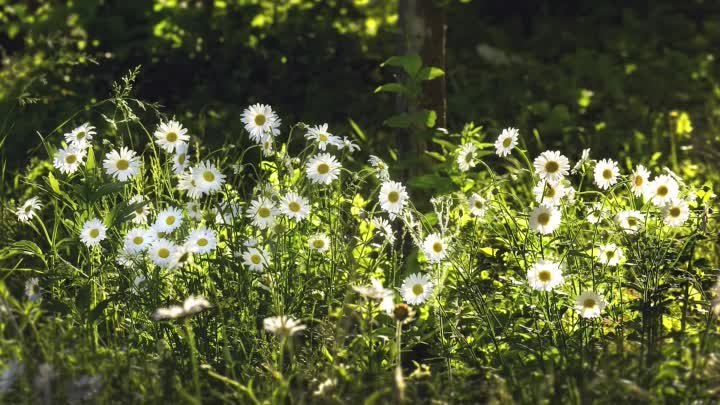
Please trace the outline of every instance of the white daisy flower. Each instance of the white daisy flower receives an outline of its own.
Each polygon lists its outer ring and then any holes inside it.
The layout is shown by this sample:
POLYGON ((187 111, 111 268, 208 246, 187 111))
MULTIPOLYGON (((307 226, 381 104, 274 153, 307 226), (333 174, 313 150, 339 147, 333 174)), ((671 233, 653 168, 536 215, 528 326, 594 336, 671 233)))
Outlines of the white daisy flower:
POLYGON ((406 278, 401 285, 400 292, 405 302, 412 305, 418 305, 427 301, 431 295, 434 289, 434 284, 427 275, 423 274, 415 273, 406 278))
POLYGON ((663 207, 662 212, 664 217, 663 220, 666 225, 673 227, 681 226, 689 219, 689 206, 687 201, 679 198, 672 199, 663 207))
POLYGON ((537 173, 541 179, 545 179, 556 182, 560 181, 568 174, 569 168, 569 160, 558 151, 545 151, 538 156, 534 161, 533 164, 537 173))
POLYGON ((86 153, 86 149, 81 149, 72 145, 64 149, 59 149, 54 156, 53 163, 54 167, 58 169, 62 173, 71 174, 77 171, 80 166, 84 164, 83 160, 86 153))
POLYGON ((80 235, 80 239, 86 246, 91 247, 98 245, 100 242, 106 238, 106 233, 107 229, 103 223, 97 218, 93 218, 93 219, 86 221, 83 225, 80 235))
POLYGON ((182 174, 189 165, 188 148, 188 144, 184 143, 177 146, 172 160, 173 164, 173 172, 178 175, 182 174))
POLYGON ((581 170, 586 163, 590 162, 590 153, 591 149, 587 148, 588 149, 583 149, 581 156, 581 157, 576 163, 572 169, 570 174, 575 174, 581 170))
POLYGON ((586 220, 591 224, 596 224, 600 222, 605 214, 603 208, 603 204, 599 202, 595 202, 587 208, 586 220))
POLYGON ((383 218, 375 217, 371 221, 377 232, 377 234, 381 236, 388 244, 393 245, 396 239, 391 224, 387 220, 383 218))
POLYGON ((383 287, 382 283, 379 279, 371 278, 371 286, 352 286, 353 290, 355 291, 365 298, 370 300, 381 301, 379 302, 389 301, 391 304, 394 294, 393 290, 389 289, 383 287))
POLYGON ((220 172, 215 166, 214 164, 208 161, 204 161, 191 169, 191 174, 194 181, 197 186, 197 188, 203 192, 208 194, 216 192, 220 190, 225 179, 225 175, 220 172))
POLYGON ((347 148, 348 152, 352 153, 356 151, 360 151, 362 149, 357 144, 348 138, 347 137, 343 137, 342 141, 337 146, 339 150, 341 150, 347 148))
MULTIPOLYGON (((139 207, 134 210, 134 216, 132 222, 136 224, 147 224, 147 219, 151 209, 151 203, 147 203, 139 207)), ((129 200, 129 204, 132 205, 143 203, 145 200, 142 195, 135 195, 129 200)))
POLYGON ((242 115, 242 121, 252 140, 260 145, 267 137, 279 135, 279 128, 281 124, 281 120, 269 105, 255 104, 245 109, 242 115))
POLYGON ((317 143, 319 149, 325 152, 327 145, 333 145, 339 148, 341 144, 342 146, 342 141, 337 137, 329 133, 327 124, 322 125, 309 128, 307 133, 305 135, 306 139, 311 140, 317 143))
POLYGON ((307 199, 294 192, 289 192, 280 200, 280 211, 289 218, 299 222, 310 214, 310 207, 307 199))
POLYGON ((37 212, 42 206, 38 197, 32 197, 27 200, 21 206, 16 209, 15 213, 19 221, 24 223, 29 221, 33 218, 37 216, 37 212))
POLYGON ((517 146, 518 142, 519 131, 515 128, 511 127, 504 129, 498 137, 494 144, 496 150, 496 154, 501 157, 504 157, 509 155, 513 149, 517 146))
POLYGON ((339 177, 341 165, 334 156, 326 153, 319 154, 310 159, 306 166, 306 173, 308 177, 313 183, 327 185, 339 177))
POLYGON ((599 317, 606 305, 605 299, 601 296, 591 291, 586 291, 578 296, 575 301, 575 309, 582 318, 595 318, 599 317))
POLYGON ((624 259, 624 255, 623 251, 620 247, 613 243, 605 244, 599 246, 598 251, 598 258, 600 263, 611 267, 615 267, 624 259))
POLYGON ((622 230, 626 233, 630 234, 634 234, 644 226, 645 218, 644 214, 638 211, 634 210, 620 211, 615 217, 615 221, 622 230))
POLYGON ((637 165, 635 171, 631 174, 630 179, 631 190, 635 196, 639 197, 643 195, 650 181, 650 174, 648 170, 642 165, 637 165))
POLYGON ((39 300, 42 295, 42 291, 39 285, 39 279, 35 277, 28 279, 25 283, 25 296, 31 301, 35 302, 39 300))
POLYGON ((179 175, 178 185, 177 186, 178 190, 186 192, 188 197, 195 200, 199 199, 206 192, 199 187, 198 182, 196 182, 191 172, 184 172, 179 175))
POLYGON ((667 175, 661 175, 656 177, 653 181, 649 182, 645 190, 644 195, 646 199, 651 201, 656 206, 661 207, 673 199, 677 198, 679 191, 679 185, 673 178, 667 175))
POLYGON ((379 199, 382 209, 391 214, 400 214, 407 203, 409 197, 404 186, 401 183, 392 181, 384 181, 381 187, 379 195, 379 199))
POLYGON ((564 281, 560 263, 542 260, 534 264, 527 272, 527 279, 529 284, 534 290, 543 291, 550 291, 562 285, 564 281))
POLYGON ((146 229, 138 228, 134 228, 129 230, 124 239, 124 251, 130 254, 137 254, 147 249, 150 245, 156 239, 156 232, 146 229))
POLYGON ((106 154, 106 158, 103 162, 106 174, 115 178, 120 181, 126 181, 140 172, 140 160, 135 152, 125 147, 122 147, 119 152, 114 150, 106 154))
POLYGON ((157 130, 153 133, 156 139, 156 143, 164 150, 169 153, 173 153, 177 148, 187 143, 189 139, 189 135, 187 135, 187 130, 179 122, 172 120, 160 123, 157 130))
POLYGON ((129 253, 124 250, 119 252, 118 253, 116 259, 116 263, 124 268, 129 270, 134 268, 136 260, 138 259, 138 255, 129 253))
POLYGON ((202 219, 202 206, 200 202, 196 201, 191 201, 187 203, 186 208, 186 212, 189 218, 199 221, 202 219))
POLYGON ((170 268, 174 267, 175 252, 177 251, 178 247, 168 239, 158 238, 150 244, 148 251, 151 261, 156 265, 162 268, 170 268))
POLYGON ((327 235, 323 233, 318 233, 313 235, 308 238, 308 245, 310 249, 318 252, 323 253, 329 250, 330 246, 330 241, 327 235))
POLYGON ((556 182, 545 180, 540 180, 537 185, 533 189, 533 193, 538 203, 544 203, 556 206, 561 204, 562 199, 566 194, 566 187, 560 182, 556 182))
POLYGON ((206 254, 211 252, 217 247, 217 238, 214 231, 206 228, 199 228, 192 231, 188 236, 186 240, 186 244, 193 253, 202 254, 206 254))
POLYGON ((260 229, 266 229, 274 224, 278 211, 274 203, 271 199, 261 196, 251 202, 250 206, 246 214, 247 218, 251 219, 253 225, 260 229))
POLYGON ((438 263, 442 261, 447 255, 447 248, 446 243, 440 235, 436 233, 432 233, 427 236, 423 242, 422 248, 425 255, 429 263, 438 263))
POLYGON ((271 265, 270 257, 267 251, 260 247, 249 247, 242 255, 243 260, 243 264, 249 268, 249 270, 259 272, 263 271, 265 267, 271 265))
POLYGON ((192 295, 185 299, 182 306, 175 305, 165 308, 158 308, 153 315, 153 319, 157 321, 164 320, 168 320, 186 317, 203 311, 212 307, 208 300, 202 296, 192 296, 192 295))
POLYGON ((291 337, 306 329, 306 326, 300 322, 288 316, 283 315, 281 316, 269 317, 264 319, 264 329, 268 332, 280 337, 285 337, 283 338, 291 337))
MULTIPOLYGON (((267 138, 261 143, 261 147, 262 153, 264 157, 268 157, 272 156, 274 151, 272 138, 267 138)), ((238 173, 236 172, 236 174, 240 174, 238 173)))
POLYGON ((461 172, 466 172, 471 168, 476 166, 475 160, 477 157, 477 146, 471 143, 466 143, 459 148, 459 152, 456 161, 461 172))
POLYGON ((213 210, 215 214, 215 221, 217 224, 230 225, 238 218, 242 217, 242 207, 237 203, 224 201, 220 203, 218 208, 214 208, 213 210))
POLYGON ((594 169, 594 182, 601 190, 606 190, 618 182, 619 170, 615 161, 608 159, 604 159, 597 162, 594 169))
POLYGON ((468 200, 468 204, 469 208, 471 214, 477 217, 481 217, 484 216, 487 210, 487 200, 483 197, 476 193, 473 193, 468 200))
POLYGON ((378 172, 378 177, 382 180, 389 180, 389 168, 387 164, 380 158, 374 155, 370 155, 369 160, 369 164, 378 172))
POLYGON ((157 213, 158 214, 155 222, 152 226, 155 231, 161 233, 170 233, 180 227, 183 221, 182 214, 182 210, 174 207, 169 207, 157 213))
POLYGON ((561 225, 561 212, 554 206, 547 204, 542 204, 535 208, 534 208, 530 215, 529 222, 530 227, 532 230, 541 234, 549 234, 555 231, 561 225))
POLYGON ((65 134, 64 135, 66 141, 69 145, 74 146, 82 150, 87 149, 91 144, 93 137, 96 133, 95 131, 95 127, 90 125, 89 123, 84 123, 70 132, 65 134))

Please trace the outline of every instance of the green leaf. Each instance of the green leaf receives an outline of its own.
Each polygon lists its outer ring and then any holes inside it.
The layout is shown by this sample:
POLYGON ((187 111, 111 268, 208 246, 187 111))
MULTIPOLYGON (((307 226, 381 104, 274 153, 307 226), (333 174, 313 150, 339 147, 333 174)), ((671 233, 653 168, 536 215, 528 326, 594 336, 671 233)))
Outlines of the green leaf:
POLYGON ((418 112, 408 113, 404 113, 393 116, 389 118, 385 121, 385 124, 391 127, 396 128, 425 127, 429 128, 434 126, 436 121, 436 112, 429 110, 423 110, 418 112))
POLYGON ((366 141, 367 137, 366 136, 362 130, 355 121, 350 118, 349 117, 349 122, 352 128, 357 135, 362 141, 366 141))
POLYGON ((110 302, 111 302, 111 298, 108 298, 96 304, 95 306, 90 312, 88 316, 88 320, 93 323, 98 317, 102 315, 104 311, 107 307, 110 302))
POLYGON ((380 86, 375 89, 374 93, 385 92, 404 94, 408 93, 407 92, 407 88, 403 85, 399 83, 387 83, 389 84, 384 84, 380 86))
POLYGON ((96 165, 95 157, 94 152, 92 147, 87 148, 87 159, 85 165, 88 172, 92 172, 95 169, 96 165))
POLYGON ((38 258, 45 262, 44 254, 42 250, 38 245, 31 241, 26 240, 22 240, 13 243, 6 247, 0 250, 0 260, 8 259, 17 255, 24 255, 33 256, 38 258))
POLYGON ((432 80, 442 76, 446 73, 442 69, 435 67, 423 67, 418 73, 416 79, 423 81, 432 80))
POLYGON ((394 56, 391 57, 381 64, 381 66, 389 65, 390 66, 402 67, 405 72, 412 77, 414 77, 420 69, 422 65, 422 61, 419 55, 414 55, 394 56))
POLYGON ((48 173, 48 183, 53 192, 57 194, 61 194, 60 187, 59 183, 52 173, 48 173))

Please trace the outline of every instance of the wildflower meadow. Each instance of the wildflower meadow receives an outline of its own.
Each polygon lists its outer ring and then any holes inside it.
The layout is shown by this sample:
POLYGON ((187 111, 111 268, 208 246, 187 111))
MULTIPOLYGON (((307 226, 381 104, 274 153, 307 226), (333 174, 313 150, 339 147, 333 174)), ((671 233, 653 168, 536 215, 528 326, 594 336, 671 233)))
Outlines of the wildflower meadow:
MULTIPOLYGON (((436 111, 419 109, 425 87, 447 73, 424 63, 418 55, 390 56, 382 66, 396 69, 395 81, 376 88, 377 98, 392 92, 407 101, 410 109, 385 121, 403 137, 432 132, 422 157, 411 149, 389 150, 370 140, 361 118, 349 119, 350 126, 335 125, 332 118, 308 120, 262 99, 235 100, 235 126, 220 145, 208 142, 203 121, 136 95, 145 68, 130 69, 103 89, 104 94, 34 134, 17 134, 8 118, 0 129, 0 147, 13 136, 34 137, 28 166, 12 169, 12 155, 3 155, 0 263, 0 404, 665 404, 708 405, 720 402, 720 233, 712 165, 700 176, 678 168, 678 144, 671 145, 676 157, 648 148, 638 159, 616 146, 590 147, 579 136, 571 143, 545 142, 542 130, 510 121, 436 125, 436 111), (409 163, 427 160, 426 173, 409 163)), ((670 121, 679 132, 690 133, 690 117, 676 112, 670 121)))

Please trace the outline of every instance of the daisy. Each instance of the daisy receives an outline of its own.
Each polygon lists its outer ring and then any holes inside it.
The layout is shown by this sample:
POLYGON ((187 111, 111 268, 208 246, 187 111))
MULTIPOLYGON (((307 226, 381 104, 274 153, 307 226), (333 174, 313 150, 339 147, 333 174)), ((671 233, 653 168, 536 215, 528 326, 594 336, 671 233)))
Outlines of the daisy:
POLYGON ((289 192, 280 200, 280 211, 289 218, 299 222, 310 214, 310 207, 307 199, 294 192, 289 192))
POLYGON ((648 184, 649 183, 650 175, 649 171, 642 165, 637 165, 635 171, 631 174, 630 179, 631 190, 635 196, 639 197, 643 195, 648 184))
POLYGON ((125 147, 122 147, 119 152, 115 150, 109 152, 103 162, 103 166, 107 174, 121 181, 125 181, 139 173, 140 161, 135 152, 125 147))
POLYGON ((96 133, 95 131, 95 127, 90 125, 89 123, 84 123, 70 132, 65 134, 64 135, 66 141, 69 145, 77 147, 79 149, 85 149, 89 147, 93 137, 96 133))
POLYGON ((370 286, 352 286, 353 290, 365 298, 371 300, 380 301, 384 301, 391 300, 394 294, 392 290, 383 287, 382 283, 379 279, 372 278, 370 286))
POLYGON ((677 197, 679 192, 679 187, 677 182, 671 177, 667 175, 661 175, 656 177, 653 181, 649 182, 645 190, 644 195, 647 200, 651 200, 654 205, 660 207, 677 197))
POLYGON ((602 296, 590 291, 585 291, 576 298, 574 308, 582 318, 598 318, 606 305, 606 301, 602 296))
POLYGON ((377 232, 377 234, 381 236, 385 241, 387 243, 391 245, 395 243, 395 236, 391 224, 387 220, 383 218, 375 217, 371 221, 377 232))
POLYGON ((427 275, 423 274, 415 273, 405 279, 401 285, 400 292, 405 302, 412 305, 418 305, 427 301, 432 293, 434 288, 434 284, 427 275))
POLYGON ((319 154, 310 159, 306 166, 306 173, 310 180, 315 183, 328 185, 339 176, 341 166, 334 156, 326 153, 319 154))
POLYGON ((322 233, 317 234, 313 235, 308 238, 308 244, 311 249, 323 254, 325 252, 330 248, 330 241, 326 234, 322 233))
POLYGON ((134 228, 129 230, 124 239, 124 251, 130 254, 137 254, 147 249, 154 240, 156 236, 155 232, 147 229, 138 228, 134 228))
MULTIPOLYGON (((143 204, 133 211, 134 215, 132 222, 136 224, 147 224, 147 218, 150 212, 151 203, 143 204)), ((134 195, 129 201, 129 205, 135 205, 140 204, 145 202, 143 195, 134 195)))
POLYGON ((578 160, 574 166, 571 171, 571 174, 575 174, 581 170, 586 163, 590 162, 590 153, 591 149, 587 148, 588 149, 583 149, 580 159, 578 160))
POLYGON ((191 172, 183 172, 179 177, 177 188, 182 191, 186 192, 188 197, 195 200, 201 197, 205 193, 198 185, 193 176, 191 172))
POLYGON ((662 211, 664 218, 664 223, 669 226, 674 227, 681 226, 689 219, 689 207, 687 201, 682 199, 674 198, 669 201, 663 208, 662 211))
POLYGON ((83 225, 80 235, 80 239, 86 246, 91 247, 98 245, 100 242, 106 238, 106 231, 107 229, 103 223, 97 218, 93 218, 93 219, 86 221, 83 225))
POLYGON ((164 150, 169 153, 173 153, 178 148, 187 143, 189 139, 189 135, 187 135, 187 130, 179 122, 172 120, 166 122, 162 122, 154 133, 157 144, 164 150))
POLYGON ((392 311, 388 311, 391 315, 394 320, 402 323, 403 324, 407 324, 413 321, 417 312, 413 308, 408 305, 403 303, 398 304, 393 306, 392 311))
POLYGON ((283 338, 291 337, 306 329, 306 326, 300 322, 288 316, 283 315, 279 316, 265 318, 263 324, 266 331, 283 338))
POLYGON ((369 160, 369 164, 378 172, 378 177, 382 180, 389 180, 389 168, 387 164, 380 158, 374 155, 370 155, 369 160))
POLYGON ((540 291, 550 291, 562 285, 564 281, 560 264, 555 262, 541 260, 534 264, 527 272, 527 279, 532 289, 540 291))
POLYGON ((624 254, 622 249, 614 243, 604 244, 599 246, 598 251, 598 258, 600 263, 607 266, 614 267, 618 265, 624 258, 624 254))
POLYGON ((184 143, 177 146, 175 150, 175 154, 173 156, 173 172, 178 175, 183 173, 189 165, 188 150, 188 144, 184 143))
POLYGON ((70 174, 75 173, 82 164, 86 153, 86 149, 81 149, 76 146, 71 145, 64 149, 59 149, 54 156, 53 164, 61 173, 70 174))
POLYGON ((404 186, 400 183, 392 181, 385 181, 382 185, 380 190, 379 199, 382 209, 392 214, 399 214, 405 206, 409 197, 404 186))
POLYGON ((150 244, 149 251, 149 255, 152 262, 156 265, 163 268, 169 268, 174 267, 174 255, 178 248, 175 244, 166 239, 158 238, 150 244))
POLYGON ((260 272, 264 270, 265 266, 269 266, 271 262, 267 251, 260 247, 249 247, 242 255, 243 260, 243 264, 249 268, 249 270, 254 271, 260 272))
POLYGON ((569 163, 568 159, 557 151, 546 151, 542 153, 535 159, 533 164, 537 173, 541 179, 546 179, 551 181, 558 182, 563 179, 564 176, 568 174, 569 167, 569 163))
POLYGON ((515 128, 511 127, 504 129, 498 137, 494 144, 496 150, 496 154, 501 157, 504 157, 509 155, 513 149, 517 146, 518 142, 519 131, 515 128))
POLYGON ((342 145, 342 141, 337 137, 329 133, 327 123, 322 125, 309 128, 307 133, 305 135, 306 139, 316 141, 320 150, 325 151, 328 144, 338 146, 342 145))
POLYGON ((439 263, 446 257, 447 253, 447 249, 446 244, 439 234, 433 233, 426 237, 424 241, 422 246, 423 252, 430 263, 439 263))
POLYGON ((335 146, 337 146, 339 150, 341 150, 347 148, 350 154, 356 151, 360 151, 361 149, 358 144, 354 143, 353 141, 346 137, 343 137, 342 142, 335 146))
POLYGON ((206 254, 211 252, 217 247, 217 238, 214 231, 206 228, 199 228, 192 231, 188 236, 186 240, 186 244, 192 252, 199 254, 206 254))
POLYGON ((28 299, 29 300, 34 302, 39 300, 42 295, 42 291, 39 285, 39 279, 34 277, 29 279, 25 283, 25 294, 28 299))
POLYGON ((253 225, 260 229, 266 229, 273 224, 277 215, 278 211, 274 203, 271 199, 261 196, 251 202, 250 206, 246 214, 247 218, 251 219, 253 225))
POLYGON ((456 161, 461 172, 466 172, 471 168, 476 166, 475 160, 477 157, 477 148, 474 144, 470 143, 466 143, 459 148, 459 152, 456 161))
POLYGON ((160 233, 170 233, 177 229, 177 228, 181 226, 183 220, 182 216, 182 212, 180 209, 173 207, 169 207, 159 212, 155 222, 152 226, 154 230, 160 233))
POLYGON ((279 134, 279 127, 281 124, 281 120, 269 105, 256 104, 244 109, 241 120, 253 141, 259 144, 263 142, 265 138, 279 134))
POLYGON ((185 317, 201 312, 213 306, 208 301, 208 300, 202 296, 193 296, 191 295, 183 302, 182 306, 175 305, 165 308, 158 308, 153 315, 154 320, 158 321, 161 320, 167 320, 185 317))
POLYGON ((596 224, 601 221, 604 214, 603 208, 603 204, 599 202, 596 202, 587 208, 586 220, 591 224, 596 224))
POLYGON ((41 209, 42 205, 38 197, 31 197, 22 204, 22 206, 18 207, 15 212, 19 221, 24 223, 29 221, 33 218, 37 216, 37 210, 41 209))
POLYGON ((533 188, 533 192, 538 203, 543 203, 553 205, 555 206, 560 204, 562 199, 566 193, 566 189, 562 183, 545 180, 540 180, 537 185, 533 188))
MULTIPOLYGON (((272 156, 274 150, 273 147, 273 143, 272 138, 266 138, 261 144, 261 149, 264 157, 268 157, 272 156)), ((240 174, 238 173, 236 172, 236 174, 240 174)))
POLYGON ((633 234, 635 233, 644 226, 645 218, 644 214, 638 211, 632 210, 618 212, 615 217, 615 221, 624 232, 629 234, 633 234))
POLYGON ((220 190, 225 179, 225 175, 220 172, 215 166, 214 164, 208 161, 204 161, 191 169, 191 174, 197 188, 204 193, 212 193, 220 190))
POLYGON ((116 259, 116 263, 124 268, 129 270, 133 268, 138 257, 138 255, 129 253, 124 250, 119 252, 118 253, 116 259))
POLYGON ((611 186, 617 183, 619 174, 619 170, 615 161, 608 159, 598 161, 594 169, 594 182, 601 190, 607 190, 611 186))
POLYGON ((486 199, 478 194, 474 192, 468 200, 469 209, 471 214, 477 217, 481 217, 484 216, 487 210, 486 199))
POLYGON ((554 206, 547 204, 542 204, 531 211, 529 223, 531 229, 541 234, 549 234, 556 230, 560 226, 561 220, 561 212, 554 206))

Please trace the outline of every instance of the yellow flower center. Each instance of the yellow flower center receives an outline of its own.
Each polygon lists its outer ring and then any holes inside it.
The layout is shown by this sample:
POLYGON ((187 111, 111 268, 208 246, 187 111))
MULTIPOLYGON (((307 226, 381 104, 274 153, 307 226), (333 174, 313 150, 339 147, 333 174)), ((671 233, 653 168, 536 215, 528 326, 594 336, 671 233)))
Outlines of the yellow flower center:
POLYGON ((632 227, 636 226, 638 223, 637 219, 631 217, 627 219, 627 221, 628 225, 632 227))
POLYGON ((442 252, 443 248, 443 246, 441 242, 435 242, 432 247, 433 251, 437 253, 438 253, 442 252))
POLYGON ((117 161, 116 166, 118 170, 127 170, 129 167, 129 161, 124 159, 121 159, 117 161))
POLYGON ((165 259, 169 257, 170 256, 170 252, 169 249, 165 248, 160 248, 158 251, 158 256, 163 259, 165 259))
POLYGON ((257 126, 261 126, 265 124, 266 120, 266 119, 265 115, 261 114, 257 114, 254 119, 254 121, 257 126))
POLYGON ((207 182, 212 182, 215 180, 215 176, 213 172, 208 170, 203 173, 203 179, 207 182))
POLYGON ((606 253, 606 257, 608 261, 612 259, 615 255, 615 252, 613 251, 607 251, 606 253))
POLYGON ((317 167, 317 172, 322 175, 327 174, 330 170, 330 168, 328 164, 324 163, 320 163, 317 167))
POLYGON ((546 212, 544 212, 539 214, 537 219, 539 224, 544 226, 548 224, 550 220, 550 214, 546 212))
POLYGON ((186 159, 186 154, 182 154, 178 155, 178 162, 181 166, 182 165, 185 163, 186 159))
POLYGON ((546 196, 550 198, 552 198, 554 197, 556 193, 556 189, 553 187, 549 185, 548 186, 546 190, 546 196))
POLYGON ((664 185, 662 185, 657 188, 657 195, 663 197, 664 197, 669 193, 669 189, 664 185))
POLYGON ((394 203, 398 202, 400 198, 400 194, 399 193, 395 191, 392 191, 388 193, 387 197, 389 202, 394 203))
POLYGON ((166 139, 167 141, 172 143, 177 141, 178 137, 178 134, 174 132, 169 132, 168 134, 167 132, 166 139))
POLYGON ((643 177, 639 175, 636 175, 634 178, 634 185, 639 188, 640 187, 643 185, 644 181, 643 177))
POLYGON ((550 281, 552 276, 550 271, 546 270, 543 270, 538 273, 538 279, 543 282, 547 282, 550 281))
POLYGON ((144 241, 144 238, 141 236, 137 236, 133 238, 133 243, 137 245, 141 245, 144 241))
POLYGON ((144 213, 144 207, 140 207, 135 210, 136 214, 141 215, 144 213))
POLYGON ((300 204, 294 201, 293 201, 288 204, 288 206, 289 210, 293 212, 298 212, 302 209, 301 208, 300 204))
POLYGON ((253 264, 260 264, 262 260, 260 256, 256 254, 257 255, 252 255, 250 259, 253 264))
POLYGON ((478 200, 477 199, 474 203, 475 208, 481 209, 483 206, 483 205, 482 201, 478 200))
POLYGON ((77 156, 72 154, 66 156, 65 160, 67 164, 72 164, 76 162, 77 160, 77 156))
POLYGON ((511 144, 512 142, 512 138, 510 137, 508 137, 503 140, 502 145, 504 148, 508 148, 511 144))
POLYGON ((607 180, 609 180, 611 179, 613 174, 612 170, 609 169, 605 169, 602 173, 603 178, 607 180))
POLYGON ((412 290, 413 294, 418 295, 419 295, 423 294, 424 290, 424 288, 422 284, 415 284, 414 286, 413 284, 412 290))
POLYGON ((176 219, 174 216, 168 216, 165 221, 167 225, 173 225, 175 223, 176 219))
POLYGON ((679 207, 675 206, 674 206, 670 208, 669 212, 670 216, 675 217, 679 217, 681 213, 681 209, 679 207))
POLYGON ((79 133, 78 131, 76 138, 77 140, 81 140, 85 138, 86 134, 86 132, 84 131, 80 131, 79 133))
POLYGON ((200 238, 197 242, 197 245, 201 247, 207 246, 209 242, 208 240, 204 238, 200 238))
POLYGON ((587 309, 595 308, 596 304, 595 300, 591 298, 588 298, 583 301, 583 307, 587 309))
POLYGON ((555 161, 547 161, 545 165, 545 169, 547 173, 554 173, 558 171, 560 167, 558 163, 555 161))
POLYGON ((327 142, 329 139, 328 135, 324 133, 320 133, 318 136, 320 142, 327 142))
POLYGON ((313 247, 318 250, 323 248, 325 245, 325 244, 324 240, 320 239, 315 239, 313 242, 313 247))
POLYGON ((265 207, 260 207, 258 210, 258 216, 262 218, 266 218, 270 217, 271 213, 271 211, 269 208, 265 207))
POLYGON ((91 229, 89 233, 90 237, 95 238, 97 238, 99 236, 100 232, 98 229, 91 229))

